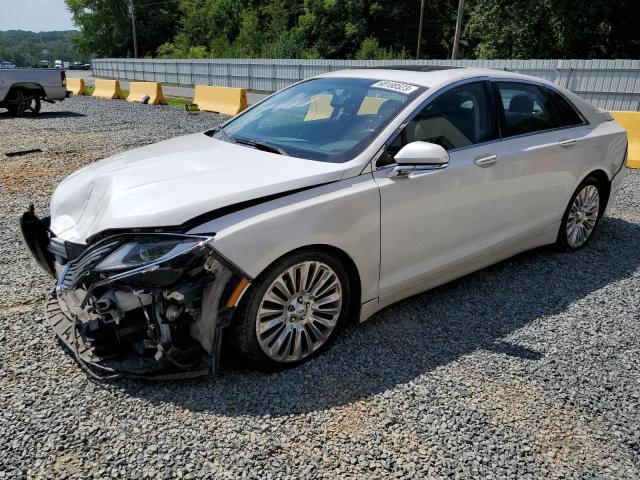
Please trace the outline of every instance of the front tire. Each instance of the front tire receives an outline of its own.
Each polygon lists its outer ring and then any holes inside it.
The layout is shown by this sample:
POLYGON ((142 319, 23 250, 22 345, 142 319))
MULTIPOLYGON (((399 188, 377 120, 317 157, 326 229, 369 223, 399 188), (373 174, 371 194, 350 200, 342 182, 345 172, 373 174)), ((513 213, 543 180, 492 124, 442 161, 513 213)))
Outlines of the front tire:
POLYGON ((319 354, 330 344, 349 310, 351 290, 347 271, 340 261, 324 251, 313 249, 294 253, 279 260, 258 277, 243 299, 234 319, 234 324, 231 328, 232 338, 235 348, 251 366, 261 370, 273 371, 295 366, 319 354))
POLYGON ((600 220, 603 202, 602 195, 602 187, 599 181, 594 177, 587 177, 579 186, 574 193, 565 212, 562 220, 557 242, 557 244, 563 251, 575 251, 585 246, 591 238, 600 220))

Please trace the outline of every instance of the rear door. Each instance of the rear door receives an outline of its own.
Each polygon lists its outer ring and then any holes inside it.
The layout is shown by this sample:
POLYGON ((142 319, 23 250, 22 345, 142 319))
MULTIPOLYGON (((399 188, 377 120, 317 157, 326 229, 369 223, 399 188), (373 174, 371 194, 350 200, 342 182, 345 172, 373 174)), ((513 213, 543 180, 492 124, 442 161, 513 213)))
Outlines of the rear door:
POLYGON ((503 195, 506 187, 505 169, 501 161, 502 153, 495 128, 491 86, 489 82, 475 81, 455 87, 436 96, 410 120, 377 161, 374 176, 380 188, 381 202, 381 253, 380 294, 384 295, 426 279, 466 260, 491 252, 504 230, 505 224, 503 195), (450 159, 447 167, 435 170, 415 172, 404 178, 393 177, 394 156, 404 145, 414 141, 425 141, 439 144, 449 151, 450 159))
POLYGON ((514 239, 560 221, 566 205, 582 169, 585 153, 585 138, 590 130, 586 122, 561 94, 545 86, 519 81, 494 81, 494 88, 505 153, 504 162, 509 180, 505 195, 505 207, 509 225, 505 239, 514 239))

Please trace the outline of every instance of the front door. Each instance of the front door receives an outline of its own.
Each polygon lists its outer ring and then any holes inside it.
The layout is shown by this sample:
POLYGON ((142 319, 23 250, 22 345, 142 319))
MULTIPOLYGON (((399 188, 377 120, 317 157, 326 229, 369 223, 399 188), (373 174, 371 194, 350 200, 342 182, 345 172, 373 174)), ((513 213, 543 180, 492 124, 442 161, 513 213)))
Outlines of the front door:
POLYGON ((438 95, 409 122, 378 160, 374 176, 380 188, 381 202, 381 253, 380 292, 381 296, 424 280, 431 276, 480 255, 490 253, 501 237, 506 226, 504 196, 506 185, 506 174, 502 159, 501 143, 496 140, 496 130, 491 105, 492 92, 488 82, 477 81, 461 85, 438 95), (442 145, 450 154, 449 166, 436 170, 415 172, 404 178, 393 177, 393 155, 404 145, 414 141, 426 141, 442 145))

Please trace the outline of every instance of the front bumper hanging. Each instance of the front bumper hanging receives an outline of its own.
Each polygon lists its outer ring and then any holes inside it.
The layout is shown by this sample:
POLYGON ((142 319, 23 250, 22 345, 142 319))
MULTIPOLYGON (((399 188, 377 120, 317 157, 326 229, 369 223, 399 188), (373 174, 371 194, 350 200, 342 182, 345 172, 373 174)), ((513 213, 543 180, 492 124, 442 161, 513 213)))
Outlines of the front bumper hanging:
POLYGON ((50 218, 48 217, 41 219, 35 215, 33 203, 28 210, 20 217, 20 225, 23 241, 31 254, 45 272, 55 278, 54 267, 54 256, 46 250, 49 243, 49 232, 50 218))
MULTIPOLYGON (((209 356, 202 355, 199 364, 187 367, 179 368, 167 362, 163 363, 152 362, 148 359, 133 355, 100 355, 83 334, 79 330, 76 320, 71 318, 64 313, 55 294, 51 294, 48 298, 45 305, 45 318, 59 340, 66 348, 77 362, 82 367, 94 378, 102 380, 109 380, 123 377, 160 380, 185 379, 208 375, 216 371, 218 367, 219 356, 215 355, 209 356)), ((217 342, 221 340, 222 331, 218 329, 217 336, 221 338, 217 342)))
POLYGON ((178 234, 117 234, 90 245, 72 260, 63 258, 65 254, 48 229, 48 219, 39 219, 31 207, 20 220, 25 244, 40 266, 52 276, 59 271, 56 287, 47 300, 45 307, 46 319, 58 338, 87 373, 98 379, 129 377, 156 379, 190 378, 214 373, 219 367, 223 329, 229 325, 236 305, 251 280, 239 269, 215 251, 210 244, 211 237, 201 237, 178 234), (123 245, 139 242, 149 242, 178 236, 197 244, 187 252, 136 268, 113 272, 97 271, 95 265, 123 245))

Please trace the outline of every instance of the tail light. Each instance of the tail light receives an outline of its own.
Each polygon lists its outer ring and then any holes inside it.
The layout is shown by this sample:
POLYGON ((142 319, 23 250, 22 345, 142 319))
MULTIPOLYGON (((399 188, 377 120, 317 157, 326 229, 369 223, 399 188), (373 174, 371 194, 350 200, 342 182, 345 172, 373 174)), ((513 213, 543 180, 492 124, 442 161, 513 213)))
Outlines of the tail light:
POLYGON ((61 78, 62 86, 66 87, 66 75, 64 71, 61 71, 61 78))

